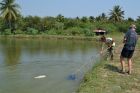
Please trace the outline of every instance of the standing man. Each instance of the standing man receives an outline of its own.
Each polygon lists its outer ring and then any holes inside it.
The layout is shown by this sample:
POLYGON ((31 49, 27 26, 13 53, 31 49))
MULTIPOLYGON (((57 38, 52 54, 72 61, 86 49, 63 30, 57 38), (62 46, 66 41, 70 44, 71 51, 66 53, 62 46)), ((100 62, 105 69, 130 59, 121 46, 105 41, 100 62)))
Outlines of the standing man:
POLYGON ((128 74, 131 74, 132 72, 132 60, 131 59, 133 55, 135 48, 138 38, 136 31, 136 26, 133 24, 132 24, 129 29, 126 33, 124 37, 124 42, 123 40, 124 46, 121 53, 120 60, 121 65, 122 69, 122 73, 125 73, 125 65, 124 58, 127 58, 128 64, 128 74))

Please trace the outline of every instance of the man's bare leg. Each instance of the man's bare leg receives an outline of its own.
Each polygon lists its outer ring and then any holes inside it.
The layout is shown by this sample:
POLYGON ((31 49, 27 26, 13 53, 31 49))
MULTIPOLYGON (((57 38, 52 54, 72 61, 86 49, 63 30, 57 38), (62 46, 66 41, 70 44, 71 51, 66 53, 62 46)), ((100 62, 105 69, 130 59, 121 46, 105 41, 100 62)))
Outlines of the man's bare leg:
POLYGON ((122 69, 122 72, 125 72, 125 64, 124 59, 121 55, 120 57, 120 61, 122 69))
POLYGON ((131 74, 132 72, 132 62, 131 58, 128 58, 128 74, 131 74))

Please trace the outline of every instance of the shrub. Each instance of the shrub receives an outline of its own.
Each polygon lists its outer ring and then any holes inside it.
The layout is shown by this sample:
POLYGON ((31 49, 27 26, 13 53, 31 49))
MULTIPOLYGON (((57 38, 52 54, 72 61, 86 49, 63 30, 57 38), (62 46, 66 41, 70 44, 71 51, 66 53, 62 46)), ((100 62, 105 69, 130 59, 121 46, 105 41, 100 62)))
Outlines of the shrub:
POLYGON ((97 29, 101 29, 107 31, 107 33, 112 33, 120 31, 119 30, 117 26, 112 23, 107 23, 97 22, 95 25, 96 30, 97 29))
POLYGON ((138 22, 136 25, 136 28, 137 26, 136 30, 139 35, 140 33, 140 24, 138 22))
POLYGON ((84 30, 83 28, 84 35, 87 36, 94 36, 95 35, 94 32, 89 29, 85 28, 84 30))
POLYGON ((35 35, 39 33, 39 31, 33 28, 27 28, 27 30, 26 34, 33 35, 35 35))
POLYGON ((24 34, 24 32, 22 30, 18 29, 13 32, 16 34, 24 34))
POLYGON ((11 35, 12 33, 11 34, 11 29, 5 29, 3 33, 1 34, 7 35, 11 35))
POLYGON ((66 30, 66 34, 71 35, 81 35, 85 33, 83 31, 82 28, 77 27, 73 27, 71 28, 70 28, 66 30))
POLYGON ((108 32, 109 33, 111 33, 118 32, 118 28, 113 24, 104 24, 106 25, 102 25, 104 26, 104 30, 108 32))
POLYGON ((117 26, 119 31, 122 32, 126 32, 128 29, 130 25, 131 24, 125 23, 119 23, 115 26, 117 26))
POLYGON ((57 35, 56 30, 52 29, 50 30, 46 30, 45 33, 49 35, 57 35))

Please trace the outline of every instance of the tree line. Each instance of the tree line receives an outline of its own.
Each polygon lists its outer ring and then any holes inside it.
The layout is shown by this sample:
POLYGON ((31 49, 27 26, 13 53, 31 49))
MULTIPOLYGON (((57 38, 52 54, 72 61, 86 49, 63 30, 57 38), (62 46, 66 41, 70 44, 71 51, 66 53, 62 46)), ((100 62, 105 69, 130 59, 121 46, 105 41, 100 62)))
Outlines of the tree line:
POLYGON ((125 13, 119 5, 114 6, 110 11, 109 9, 109 14, 103 13, 96 17, 92 16, 87 16, 71 18, 64 17, 63 15, 59 14, 55 17, 48 16, 44 17, 34 16, 29 16, 23 17, 20 12, 20 6, 14 1, 16 0, 2 0, 0 3, 0 14, 1 12, 0 21, 0 34, 4 35, 17 34, 27 34, 34 35, 39 34, 58 35, 67 35, 94 36, 94 34, 93 30, 97 29, 101 29, 105 30, 110 33, 120 32, 124 32, 127 31, 128 28, 131 23, 135 23, 137 26, 137 30, 139 34, 140 32, 140 16, 137 17, 137 19, 134 19, 130 17, 126 19, 124 17, 124 13, 125 13))

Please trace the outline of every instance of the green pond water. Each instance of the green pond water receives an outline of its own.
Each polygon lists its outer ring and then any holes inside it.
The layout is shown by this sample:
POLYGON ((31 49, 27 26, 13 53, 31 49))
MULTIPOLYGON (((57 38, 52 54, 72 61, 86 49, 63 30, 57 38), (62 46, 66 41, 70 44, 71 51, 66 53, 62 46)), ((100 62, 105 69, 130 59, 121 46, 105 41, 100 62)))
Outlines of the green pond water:
POLYGON ((0 93, 74 93, 77 89, 83 76, 94 64, 99 59, 98 55, 99 51, 99 47, 97 42, 92 41, 70 40, 69 40, 43 39, 35 38, 31 39, 11 38, 0 38, 0 93), (69 76, 73 73, 75 73, 76 78, 73 80, 69 79, 69 76), (34 78, 38 76, 43 76, 42 75, 46 77, 38 78, 34 78))

